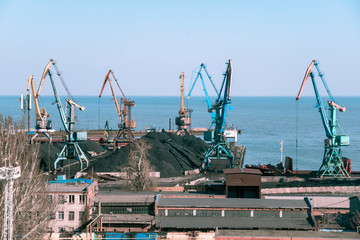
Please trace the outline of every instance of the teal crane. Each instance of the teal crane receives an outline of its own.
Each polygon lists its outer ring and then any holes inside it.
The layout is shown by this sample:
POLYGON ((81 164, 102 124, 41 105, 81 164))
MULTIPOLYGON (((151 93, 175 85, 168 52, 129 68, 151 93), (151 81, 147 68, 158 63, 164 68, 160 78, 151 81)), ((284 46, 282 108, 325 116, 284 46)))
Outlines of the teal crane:
MULTIPOLYGON (((196 83, 199 77, 200 77, 205 95, 207 104, 208 105, 208 109, 212 108, 212 106, 210 98, 207 90, 206 87, 202 73, 202 69, 205 72, 211 84, 217 95, 219 95, 219 93, 216 87, 215 86, 211 76, 208 72, 205 64, 203 62, 200 66, 199 70, 191 87, 187 96, 187 99, 189 99, 196 83)), ((214 123, 215 121, 215 113, 213 112, 211 112, 211 116, 214 123)))
POLYGON ((215 131, 206 131, 204 134, 204 140, 212 140, 209 149, 205 152, 203 168, 205 170, 221 170, 225 168, 233 168, 233 156, 228 146, 224 132, 225 130, 227 111, 231 102, 231 93, 232 71, 232 61, 228 59, 227 65, 227 69, 224 74, 224 78, 219 92, 214 104, 207 110, 211 113, 215 113, 213 119, 213 124, 215 124, 215 131))
POLYGON ((54 162, 54 170, 57 170, 56 166, 59 161, 63 161, 67 159, 74 159, 78 161, 80 165, 80 170, 83 169, 83 162, 85 162, 87 168, 89 163, 86 156, 80 147, 78 143, 80 132, 75 132, 75 116, 74 114, 76 106, 79 110, 84 111, 85 107, 79 105, 74 101, 69 93, 65 85, 65 87, 70 99, 66 99, 67 106, 68 110, 68 116, 66 116, 65 112, 62 106, 50 69, 51 65, 53 65, 55 69, 57 74, 64 83, 60 73, 57 68, 55 63, 51 58, 49 62, 45 68, 42 77, 42 83, 46 77, 49 76, 53 91, 55 99, 55 103, 57 106, 63 126, 67 134, 67 139, 63 148, 54 162))
POLYGON ((319 110, 320 114, 327 138, 324 142, 325 143, 325 147, 322 164, 317 173, 317 175, 321 177, 326 176, 331 176, 336 177, 341 176, 350 178, 350 176, 345 168, 343 163, 342 158, 341 146, 349 146, 349 136, 345 135, 337 135, 337 129, 338 123, 336 115, 337 109, 341 112, 345 112, 347 108, 342 107, 335 103, 335 101, 332 95, 318 66, 320 64, 315 60, 313 60, 307 69, 301 87, 297 96, 296 100, 299 100, 305 85, 310 75, 312 82, 317 102, 316 106, 319 110), (328 114, 325 109, 316 84, 315 77, 313 71, 314 65, 322 82, 326 90, 330 100, 328 102, 328 109, 330 116, 328 114))

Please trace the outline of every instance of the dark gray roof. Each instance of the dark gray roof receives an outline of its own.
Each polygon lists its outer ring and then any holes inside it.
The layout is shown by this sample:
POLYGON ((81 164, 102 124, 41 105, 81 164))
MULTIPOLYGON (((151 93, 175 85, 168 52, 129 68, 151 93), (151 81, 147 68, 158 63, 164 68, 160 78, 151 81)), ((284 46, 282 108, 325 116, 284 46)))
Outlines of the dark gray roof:
POLYGON ((79 193, 84 192, 86 191, 89 184, 68 185, 67 184, 55 183, 51 183, 53 184, 47 184, 45 188, 47 189, 45 190, 51 193, 75 193, 75 192, 79 193))
POLYGON ((271 230, 273 229, 266 230, 260 229, 262 230, 244 230, 236 229, 238 230, 230 229, 219 229, 217 236, 226 236, 229 240, 233 235, 235 239, 239 236, 250 239, 252 238, 257 239, 265 239, 266 236, 269 239, 359 239, 359 234, 355 232, 350 232, 344 231, 340 232, 322 231, 308 231, 286 230, 271 230))
POLYGON ((100 192, 97 196, 95 201, 99 201, 103 203, 111 203, 115 205, 124 203, 129 204, 133 203, 150 204, 154 202, 154 198, 155 194, 134 194, 126 192, 124 192, 120 194, 116 192, 100 192))
POLYGON ((157 217, 156 220, 156 227, 163 229, 214 229, 217 227, 220 229, 287 229, 310 230, 314 227, 304 218, 262 218, 240 217, 157 217))
POLYGON ((200 208, 198 207, 207 208, 228 208, 226 207, 235 208, 274 208, 278 209, 295 208, 307 209, 309 208, 304 200, 300 200, 266 199, 260 199, 238 198, 177 198, 165 198, 160 196, 157 206, 162 208, 169 207, 191 207, 200 208))
POLYGON ((144 223, 150 224, 153 222, 154 218, 155 217, 147 214, 102 214, 102 218, 104 222, 117 223, 135 223, 139 224, 144 223))

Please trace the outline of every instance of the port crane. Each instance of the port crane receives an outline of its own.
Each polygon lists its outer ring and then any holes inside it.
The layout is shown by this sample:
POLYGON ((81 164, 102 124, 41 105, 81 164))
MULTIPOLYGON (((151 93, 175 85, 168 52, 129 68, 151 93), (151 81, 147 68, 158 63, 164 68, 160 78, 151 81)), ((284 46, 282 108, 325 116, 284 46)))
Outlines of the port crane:
POLYGON ((135 105, 135 101, 127 99, 118 82, 111 68, 106 75, 103 84, 101 91, 98 98, 101 98, 104 88, 107 82, 109 82, 110 87, 116 108, 117 113, 121 123, 118 124, 119 130, 115 138, 115 139, 117 145, 121 143, 127 143, 134 140, 134 135, 133 137, 132 129, 136 128, 136 120, 132 120, 132 109, 135 105), (112 85, 110 75, 114 79, 122 95, 121 102, 124 107, 121 111, 121 107, 118 102, 112 85))
MULTIPOLYGON (((52 65, 55 69, 57 74, 61 79, 64 84, 55 62, 51 58, 49 62, 46 66, 43 73, 41 83, 45 80, 47 76, 49 76, 55 99, 55 103, 59 112, 62 124, 67 134, 67 138, 64 146, 58 156, 54 162, 54 170, 58 169, 56 168, 58 161, 63 161, 67 159, 74 159, 78 161, 80 166, 80 170, 84 168, 83 163, 86 163, 87 168, 89 162, 86 156, 78 144, 78 140, 86 140, 86 132, 75 132, 75 107, 81 111, 85 111, 85 107, 81 106, 74 101, 70 95, 69 98, 71 99, 66 99, 66 106, 68 110, 68 115, 67 117, 63 108, 54 82, 52 74, 50 69, 52 65)), ((66 90, 68 91, 65 85, 66 90)))
POLYGON ((176 117, 175 122, 178 127, 176 134, 180 135, 189 134, 188 127, 191 123, 191 119, 192 118, 188 117, 188 111, 186 111, 184 103, 184 72, 182 72, 180 76, 181 88, 180 87, 181 97, 181 104, 180 108, 179 115, 180 116, 176 117))
POLYGON ((204 132, 204 141, 211 141, 210 147, 205 153, 203 168, 205 170, 217 170, 229 167, 230 168, 234 168, 233 155, 229 148, 226 138, 231 137, 237 138, 237 130, 228 132, 226 133, 226 121, 227 111, 231 102, 231 94, 232 72, 232 61, 229 59, 227 63, 227 68, 224 74, 224 78, 219 92, 215 101, 208 110, 210 113, 214 113, 213 122, 215 125, 215 131, 208 131, 204 132), (227 136, 230 132, 234 132, 231 136, 227 136))
MULTIPOLYGON (((205 72, 211 84, 217 95, 219 95, 219 93, 213 81, 211 76, 208 72, 205 64, 203 63, 202 63, 197 73, 194 81, 191 87, 187 96, 187 99, 190 99, 191 95, 198 78, 200 78, 202 83, 204 93, 205 93, 206 100, 208 108, 208 109, 212 108, 212 106, 210 98, 205 84, 203 75, 202 74, 202 69, 205 72)), ((215 122, 215 112, 211 112, 210 114, 211 114, 212 121, 215 122)))
POLYGON ((350 176, 345 168, 342 160, 342 156, 341 147, 349 145, 349 136, 345 135, 341 135, 337 134, 337 129, 338 123, 336 115, 337 109, 341 112, 345 112, 347 108, 342 107, 335 103, 335 101, 325 81, 324 76, 320 71, 319 67, 319 63, 315 60, 313 60, 307 69, 301 86, 298 94, 295 100, 300 100, 301 95, 304 87, 310 75, 311 78, 317 102, 316 106, 319 110, 323 126, 327 137, 324 141, 325 144, 324 149, 323 162, 317 173, 320 177, 327 176, 331 176, 336 177, 341 176, 350 178, 350 176), (326 90, 330 100, 328 100, 328 109, 330 116, 328 114, 325 109, 316 84, 315 77, 313 71, 314 65, 322 82, 326 90))
POLYGON ((29 91, 31 86, 31 89, 34 102, 36 117, 36 127, 35 125, 36 132, 31 139, 31 143, 39 134, 43 134, 46 138, 48 138, 50 142, 52 141, 52 137, 51 137, 50 133, 55 131, 52 127, 52 121, 48 120, 49 115, 44 107, 40 109, 39 103, 38 99, 45 79, 41 79, 41 81, 39 85, 37 92, 34 85, 34 78, 32 73, 28 79, 28 84, 27 91, 29 91))

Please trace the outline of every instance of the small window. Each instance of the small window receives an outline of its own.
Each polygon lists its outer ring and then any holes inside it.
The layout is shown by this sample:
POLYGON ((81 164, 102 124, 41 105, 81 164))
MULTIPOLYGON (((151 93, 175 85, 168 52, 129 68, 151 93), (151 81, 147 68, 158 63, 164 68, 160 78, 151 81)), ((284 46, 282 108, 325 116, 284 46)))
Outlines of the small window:
POLYGON ((85 213, 85 211, 79 211, 79 220, 82 221, 84 217, 85 213))
POLYGON ((69 203, 75 203, 75 195, 69 195, 69 203))
POLYGON ((83 204, 86 202, 86 195, 79 195, 79 201, 82 205, 83 204))
POLYGON ((60 212, 58 212, 58 219, 60 220, 64 220, 64 212, 62 211, 60 212))
POLYGON ((74 211, 69 211, 68 221, 69 219, 69 221, 73 221, 74 219, 74 211))
POLYGON ((56 213, 52 212, 50 214, 50 219, 52 220, 56 219, 56 213))
POLYGON ((59 195, 59 203, 62 204, 66 201, 65 200, 64 195, 59 195))

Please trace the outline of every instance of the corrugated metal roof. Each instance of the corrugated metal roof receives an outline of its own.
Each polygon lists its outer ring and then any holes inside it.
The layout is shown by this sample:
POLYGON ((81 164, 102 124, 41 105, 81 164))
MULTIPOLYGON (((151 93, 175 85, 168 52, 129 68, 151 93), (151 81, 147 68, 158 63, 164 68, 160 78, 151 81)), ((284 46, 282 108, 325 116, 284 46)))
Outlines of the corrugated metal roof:
MULTIPOLYGON (((347 196, 309 196, 308 197, 311 201, 313 208, 341 208, 348 209, 350 205, 350 198, 347 196)), ((289 196, 265 196, 266 199, 281 199, 286 200, 284 199, 293 200, 298 200, 303 199, 308 196, 296 196, 291 195, 289 196)))
POLYGON ((290 229, 309 230, 314 228, 305 218, 260 218, 238 217, 156 217, 156 227, 164 229, 164 228, 177 229, 215 229, 216 227, 224 229, 290 229))
POLYGON ((147 204, 152 203, 154 202, 155 194, 135 194, 124 192, 121 194, 118 192, 114 192, 113 194, 110 192, 99 192, 101 193, 96 196, 96 201, 100 201, 103 203, 115 203, 113 204, 120 203, 142 203, 147 204))
POLYGON ((51 192, 85 192, 87 187, 88 187, 88 184, 69 185, 66 184, 56 183, 54 184, 47 184, 46 187, 46 191, 51 192))
POLYGON ((166 198, 160 197, 157 206, 162 208, 169 207, 179 207, 212 208, 228 208, 226 207, 235 208, 275 208, 279 209, 292 208, 296 208, 307 209, 309 208, 304 200, 290 200, 268 199, 260 199, 238 198, 227 198, 223 199, 211 198, 166 198))

